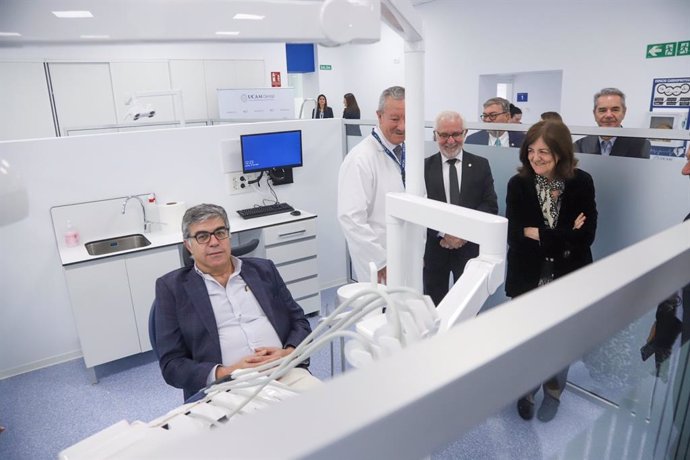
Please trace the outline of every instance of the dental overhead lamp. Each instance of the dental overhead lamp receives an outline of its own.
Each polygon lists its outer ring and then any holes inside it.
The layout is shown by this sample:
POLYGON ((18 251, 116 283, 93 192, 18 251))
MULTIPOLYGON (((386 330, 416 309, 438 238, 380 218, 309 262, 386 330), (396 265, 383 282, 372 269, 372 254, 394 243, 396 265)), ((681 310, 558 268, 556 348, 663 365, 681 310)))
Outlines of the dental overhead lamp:
POLYGON ((156 111, 152 104, 144 103, 139 99, 150 97, 173 96, 173 109, 176 120, 179 118, 180 126, 184 127, 186 123, 182 95, 182 91, 178 89, 171 90, 149 91, 139 91, 132 94, 125 103, 129 108, 123 120, 131 119, 134 121, 144 118, 151 118, 156 115, 156 111))

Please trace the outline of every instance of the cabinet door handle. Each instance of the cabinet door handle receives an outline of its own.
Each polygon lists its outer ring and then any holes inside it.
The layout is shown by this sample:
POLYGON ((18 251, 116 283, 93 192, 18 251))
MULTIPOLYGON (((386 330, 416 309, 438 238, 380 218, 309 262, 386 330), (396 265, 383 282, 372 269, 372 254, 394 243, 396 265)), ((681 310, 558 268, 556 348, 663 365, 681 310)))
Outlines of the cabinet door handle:
POLYGON ((292 232, 290 232, 277 235, 279 236, 279 238, 290 236, 297 235, 307 232, 306 231, 306 229, 301 230, 292 232))

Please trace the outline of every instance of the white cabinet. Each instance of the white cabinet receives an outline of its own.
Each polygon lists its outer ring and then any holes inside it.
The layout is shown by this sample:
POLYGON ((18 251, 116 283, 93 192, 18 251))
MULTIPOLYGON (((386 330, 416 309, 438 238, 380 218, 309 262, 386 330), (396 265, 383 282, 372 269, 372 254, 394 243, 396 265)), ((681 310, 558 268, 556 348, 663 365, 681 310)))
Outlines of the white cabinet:
POLYGON ((65 272, 73 311, 86 366, 90 367, 139 352, 140 348, 135 320, 132 309, 125 261, 123 257, 118 257, 82 263, 66 267, 65 272))
POLYGON ((266 257, 274 262, 293 297, 297 301, 307 314, 319 311, 321 304, 318 276, 316 232, 316 218, 312 218, 264 228, 263 234, 266 257))
POLYGON ((148 329, 148 320, 151 306, 155 297, 155 281, 163 275, 181 266, 179 244, 175 246, 134 253, 126 256, 126 264, 133 309, 138 329, 139 341, 142 353, 152 349, 149 338, 148 329))
POLYGON ((65 273, 74 315, 86 366, 90 367, 152 349, 148 337, 148 319, 150 308, 154 298, 155 280, 164 274, 181 266, 179 251, 179 244, 66 266, 65 273))

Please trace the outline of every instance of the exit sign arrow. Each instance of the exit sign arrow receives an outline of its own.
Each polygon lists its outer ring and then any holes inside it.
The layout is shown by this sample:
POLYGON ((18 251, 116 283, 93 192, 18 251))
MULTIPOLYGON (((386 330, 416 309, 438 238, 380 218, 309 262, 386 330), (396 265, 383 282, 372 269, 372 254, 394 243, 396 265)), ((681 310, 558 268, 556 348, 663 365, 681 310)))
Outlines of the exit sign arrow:
POLYGON ((676 42, 668 42, 670 43, 648 44, 645 57, 648 58, 658 58, 671 57, 676 56, 676 42))
POLYGON ((664 50, 658 45, 653 45, 649 50, 648 48, 647 54, 651 56, 652 57, 657 57, 658 54, 664 50))

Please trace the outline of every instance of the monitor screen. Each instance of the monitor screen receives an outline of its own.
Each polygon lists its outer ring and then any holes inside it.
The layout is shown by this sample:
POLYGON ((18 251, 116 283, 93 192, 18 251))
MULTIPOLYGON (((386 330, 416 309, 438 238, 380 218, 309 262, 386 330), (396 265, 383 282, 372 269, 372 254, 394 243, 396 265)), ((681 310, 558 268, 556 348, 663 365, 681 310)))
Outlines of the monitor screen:
POLYGON ((240 136, 243 173, 266 171, 278 168, 289 168, 302 166, 302 151, 301 130, 292 130, 294 131, 273 132, 243 135, 240 136))

